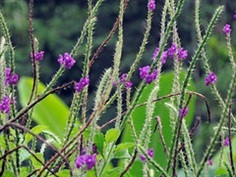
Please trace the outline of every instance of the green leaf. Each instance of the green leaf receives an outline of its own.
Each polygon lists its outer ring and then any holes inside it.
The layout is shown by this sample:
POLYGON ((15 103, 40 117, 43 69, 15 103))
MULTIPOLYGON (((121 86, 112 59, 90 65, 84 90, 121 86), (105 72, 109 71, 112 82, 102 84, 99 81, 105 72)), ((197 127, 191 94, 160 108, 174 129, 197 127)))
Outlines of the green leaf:
POLYGON ((60 171, 56 174, 60 177, 66 177, 70 176, 70 171, 68 170, 62 170, 60 171))
POLYGON ((128 149, 134 147, 134 143, 129 142, 125 142, 125 143, 118 144, 114 151, 119 151, 124 149, 128 149))
POLYGON ((120 130, 116 129, 110 129, 106 132, 105 139, 106 143, 108 143, 115 142, 118 138, 120 134, 120 130))
POLYGON ((115 167, 117 168, 112 168, 114 169, 109 170, 102 174, 104 175, 101 176, 106 177, 119 177, 121 173, 124 169, 120 167, 115 167))
POLYGON ((131 157, 129 153, 128 149, 121 149, 123 150, 115 151, 114 150, 114 154, 113 158, 116 159, 130 159, 131 157))
MULTIPOLYGON (((55 94, 52 94, 43 100, 34 107, 34 111, 32 117, 34 121, 41 125, 47 126, 51 132, 52 131, 55 134, 62 140, 65 132, 65 128, 67 120, 67 118, 69 114, 69 110, 65 103, 55 94)), ((26 107, 29 99, 33 83, 33 79, 29 77, 22 77, 19 82, 18 84, 18 88, 21 106, 26 107)), ((38 93, 40 94, 45 89, 45 85, 41 83, 38 83, 38 93)))
MULTIPOLYGON (((170 147, 171 142, 173 133, 170 126, 171 124, 169 115, 169 111, 170 107, 167 107, 166 103, 170 100, 168 99, 164 99, 156 102, 155 105, 154 115, 160 117, 162 125, 162 133, 164 137, 167 147, 170 147)), ((153 133, 151 138, 151 142, 149 146, 150 147, 154 148, 154 159, 161 167, 165 168, 167 164, 167 160, 168 158, 165 153, 160 139, 159 133, 157 131, 153 133)), ((160 97, 165 96, 171 93, 174 76, 174 72, 172 71, 161 74, 159 89, 158 96, 160 97)), ((133 120, 135 129, 137 134, 139 135, 142 129, 143 125, 146 115, 146 106, 141 106, 143 107, 136 108, 133 112, 131 116, 133 120)), ((185 119, 188 126, 192 122, 195 109, 195 101, 197 97, 193 96, 188 106, 189 110, 188 114, 185 119)), ((137 177, 142 177, 143 173, 142 172, 142 164, 139 160, 135 161, 130 170, 130 174, 137 177)), ((127 124, 124 130, 122 135, 121 142, 131 142, 135 143, 129 125, 127 124)), ((150 85, 146 85, 145 89, 144 89, 138 102, 138 104, 146 102, 148 97, 152 90, 155 85, 151 84, 150 85)), ((186 72, 182 72, 180 75, 180 82, 183 82, 184 78, 185 78, 186 72)), ((189 82, 188 90, 194 91, 193 82, 189 82)), ((152 129, 154 130, 155 124, 154 122, 152 129)), ((159 176, 159 174, 155 172, 155 176, 159 176)))
MULTIPOLYGON (((37 125, 31 129, 31 132, 37 134, 37 135, 43 132, 43 130, 46 130, 48 128, 46 126, 42 125, 37 125)), ((34 136, 29 133, 26 133, 25 140, 24 144, 25 143, 26 144, 31 140, 32 140, 33 137, 34 136)))
POLYGON ((94 140, 94 142, 98 149, 99 154, 103 155, 103 151, 104 143, 105 139, 104 141, 104 137, 103 133, 99 132, 98 131, 95 135, 94 140))
POLYGON ((42 165, 37 159, 38 159, 43 163, 44 163, 44 159, 43 154, 39 153, 35 153, 34 155, 38 158, 36 159, 35 157, 31 155, 30 157, 30 161, 31 160, 34 167, 37 168, 41 168, 42 166, 42 165))
POLYGON ((217 169, 215 174, 218 175, 226 175, 227 174, 227 170, 225 168, 221 167, 217 169))

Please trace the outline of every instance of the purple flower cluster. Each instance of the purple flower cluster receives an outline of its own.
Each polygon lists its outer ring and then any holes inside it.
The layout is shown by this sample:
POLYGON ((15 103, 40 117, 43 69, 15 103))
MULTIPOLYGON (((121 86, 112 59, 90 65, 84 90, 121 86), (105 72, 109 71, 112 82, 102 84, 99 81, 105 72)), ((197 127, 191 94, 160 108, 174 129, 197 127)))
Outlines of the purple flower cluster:
POLYGON ((11 73, 11 69, 10 68, 6 68, 5 73, 5 77, 6 77, 5 81, 5 85, 7 85, 7 86, 11 84, 16 85, 18 82, 18 75, 14 73, 11 73))
POLYGON ((140 67, 139 70, 139 74, 141 79, 144 79, 147 84, 151 84, 157 77, 158 73, 158 71, 156 68, 151 74, 150 71, 150 66, 146 65, 148 66, 140 67))
POLYGON ((84 168, 82 167, 86 166, 86 169, 89 170, 95 166, 96 162, 96 154, 90 155, 92 154, 87 154, 89 155, 81 155, 77 157, 76 156, 75 163, 77 168, 84 168))
POLYGON ((208 86, 212 83, 216 83, 217 80, 217 76, 212 72, 210 72, 208 76, 205 78, 205 82, 206 86, 208 86))
POLYGON ((171 57, 172 57, 177 53, 178 49, 176 44, 172 44, 170 48, 168 50, 168 56, 171 57))
POLYGON ((179 111, 179 116, 180 118, 184 118, 188 113, 188 107, 183 107, 185 108, 181 108, 179 111))
MULTIPOLYGON (((154 156, 154 152, 153 148, 150 148, 147 153, 149 157, 153 158, 152 157, 154 156)), ((146 162, 146 159, 144 155, 142 154, 139 156, 142 162, 146 162)))
POLYGON ((94 143, 92 146, 92 153, 94 154, 87 154, 86 156, 86 152, 84 148, 82 148, 80 155, 81 156, 76 157, 75 162, 76 167, 78 168, 82 168, 86 166, 86 169, 89 170, 95 166, 96 162, 96 157, 98 153, 97 148, 97 147, 94 143))
MULTIPOLYGON (((172 58, 173 56, 177 55, 179 61, 181 59, 186 59, 188 55, 188 50, 184 50, 182 47, 178 49, 177 45, 176 44, 172 44, 170 48, 166 51, 163 52, 161 58, 161 63, 164 64, 165 64, 168 57, 172 58)), ((159 50, 159 48, 156 48, 154 52, 153 51, 152 60, 155 60, 158 54, 159 50)))
POLYGON ((131 88, 133 84, 130 80, 127 80, 127 74, 125 73, 123 73, 121 77, 121 83, 125 84, 126 89, 127 88, 131 88))
POLYGON ((224 145, 227 146, 231 145, 230 144, 229 138, 226 138, 224 141, 224 145))
POLYGON ((39 51, 41 52, 37 52, 34 54, 34 58, 33 55, 33 53, 30 54, 32 60, 35 59, 37 61, 39 61, 43 59, 44 55, 44 51, 39 51))
POLYGON ((89 81, 90 82, 89 76, 84 77, 86 78, 81 78, 80 81, 75 84, 74 88, 77 92, 81 92, 85 86, 89 85, 89 81))
POLYGON ((156 7, 155 0, 150 0, 150 2, 148 4, 148 9, 151 11, 155 10, 156 7))
POLYGON ((223 29, 223 32, 227 35, 229 35, 231 32, 231 26, 228 24, 226 24, 223 29))
POLYGON ((212 166, 213 164, 213 160, 211 158, 208 163, 209 166, 212 166))
POLYGON ((236 19, 236 11, 234 11, 233 18, 236 19))
POLYGON ((66 69, 70 69, 75 63, 76 61, 72 58, 70 54, 66 53, 65 52, 64 56, 60 54, 59 56, 58 63, 59 61, 60 65, 64 65, 66 69))
POLYGON ((7 114, 9 113, 10 109, 11 100, 8 96, 4 96, 1 102, 0 103, 0 112, 7 114))

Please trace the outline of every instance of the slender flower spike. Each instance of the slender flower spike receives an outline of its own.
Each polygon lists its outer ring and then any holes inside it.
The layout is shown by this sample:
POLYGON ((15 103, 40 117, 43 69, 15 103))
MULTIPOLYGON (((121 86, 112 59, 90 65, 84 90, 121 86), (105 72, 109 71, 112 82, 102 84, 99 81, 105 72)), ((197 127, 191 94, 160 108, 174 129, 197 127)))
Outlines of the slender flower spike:
POLYGON ((74 87, 77 92, 81 92, 85 86, 89 85, 89 81, 90 82, 89 76, 84 77, 86 78, 81 78, 79 82, 76 83, 74 87))
POLYGON ((230 142, 229 144, 229 138, 226 138, 224 141, 224 145, 227 146, 229 146, 230 142))
POLYGON ((209 166, 212 166, 213 164, 213 160, 211 158, 208 163, 209 166))
POLYGON ((65 52, 64 56, 60 54, 59 56, 58 63, 59 61, 60 65, 64 65, 66 69, 70 69, 75 63, 76 61, 72 58, 70 54, 66 53, 65 52))
POLYGON ((183 107, 185 108, 181 108, 179 111, 179 116, 180 118, 184 118, 188 113, 188 107, 183 107))
POLYGON ((208 86, 212 83, 216 83, 217 80, 217 76, 212 72, 210 72, 208 76, 205 78, 205 82, 206 86, 208 86))
POLYGON ((17 85, 18 81, 18 75, 14 73, 11 73, 11 69, 10 68, 6 68, 5 73, 5 77, 6 77, 5 81, 5 85, 7 86, 11 84, 16 85, 17 85))
POLYGON ((151 11, 155 10, 156 7, 155 0, 151 0, 148 4, 148 9, 151 11))
POLYGON ((11 99, 7 96, 4 96, 1 102, 0 103, 0 112, 7 114, 9 114, 10 110, 11 99))
POLYGON ((42 60, 44 56, 44 51, 39 51, 41 52, 37 52, 34 54, 34 58, 33 55, 33 53, 30 54, 32 60, 35 59, 37 61, 42 60))
POLYGON ((235 20, 236 18, 236 12, 235 10, 233 17, 235 20))
POLYGON ((223 29, 223 32, 227 35, 229 35, 231 32, 231 26, 228 24, 226 24, 223 29))

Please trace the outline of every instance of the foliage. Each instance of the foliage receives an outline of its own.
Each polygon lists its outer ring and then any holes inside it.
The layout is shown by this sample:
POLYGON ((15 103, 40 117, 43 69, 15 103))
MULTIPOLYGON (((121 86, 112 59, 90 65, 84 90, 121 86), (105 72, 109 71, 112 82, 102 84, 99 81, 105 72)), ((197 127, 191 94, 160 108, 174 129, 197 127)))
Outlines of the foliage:
POLYGON ((13 4, 3 1, 5 7, 0 13, 1 37, 0 48, 0 176, 84 176, 88 177, 113 176, 192 176, 199 177, 205 175, 236 176, 235 163, 236 154, 233 148, 236 144, 234 105, 232 101, 235 95, 236 81, 236 67, 231 40, 231 25, 222 25, 219 39, 214 29, 222 23, 217 21, 223 13, 224 5, 217 5, 211 14, 200 17, 200 0, 195 1, 193 14, 194 20, 189 27, 179 25, 184 14, 183 7, 190 4, 184 0, 165 0, 161 6, 154 0, 145 2, 121 0, 119 6, 115 1, 109 2, 102 0, 93 1, 88 0, 86 5, 80 1, 80 6, 74 6, 69 3, 60 6, 56 6, 63 1, 47 1, 48 5, 35 9, 35 15, 45 19, 49 13, 53 17, 44 23, 33 16, 34 6, 40 5, 32 0, 27 3, 23 0, 14 2, 22 8, 11 13, 5 9, 14 9, 13 4), (14 46, 18 35, 16 31, 11 31, 5 18, 8 14, 19 15, 18 19, 10 20, 9 26, 15 25, 23 31, 28 31, 23 37, 19 36, 18 41, 24 43, 27 35, 30 45, 30 52, 27 48, 22 49, 25 59, 24 64, 20 63, 18 51, 14 46), (143 22, 133 21, 135 28, 132 32, 139 31, 134 39, 126 29, 131 19, 126 18, 126 13, 131 13, 134 6, 142 8, 141 18, 143 22), (197 150, 201 129, 207 119, 209 127, 211 138, 206 144, 202 154, 197 150), (188 34, 192 33, 196 34, 195 44, 188 43, 195 48, 191 51, 184 48, 189 44, 181 41, 189 37, 181 35, 180 30, 189 30, 188 34), (222 60, 217 62, 212 61, 216 49, 222 60), (106 13, 115 15, 112 22, 104 20, 106 13), (67 98, 63 99, 57 94, 62 92, 67 89, 67 98), (153 38, 154 29, 160 29, 158 38, 153 38), (204 105, 205 113, 198 110, 198 104, 204 105), (218 67, 225 66, 230 72, 223 72, 218 67), (29 74, 29 67, 32 66, 32 77, 23 77, 29 74), (148 46, 149 41, 155 43, 155 48, 148 46), (52 54, 47 54, 47 47, 53 49, 52 54), (109 62, 103 61, 103 56, 109 56, 109 62), (131 46, 136 46, 136 53, 131 52, 131 46), (102 65, 96 66, 98 60, 102 60, 102 65), (96 89, 88 89, 94 86, 90 83, 96 83, 96 89), (29 24, 23 23, 27 15, 29 24), (161 27, 156 27, 155 20, 159 23, 161 27), (164 68, 172 68, 167 73, 164 68), (103 72, 97 72, 96 67, 103 72), (159 16, 155 16, 157 9, 159 16), (44 10, 45 14, 39 12, 44 10))

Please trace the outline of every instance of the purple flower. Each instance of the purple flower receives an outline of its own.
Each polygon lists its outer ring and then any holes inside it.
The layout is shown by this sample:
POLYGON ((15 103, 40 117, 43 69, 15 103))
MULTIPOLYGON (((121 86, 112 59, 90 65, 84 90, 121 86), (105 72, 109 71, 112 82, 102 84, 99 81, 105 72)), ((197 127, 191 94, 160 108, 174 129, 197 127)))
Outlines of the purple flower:
POLYGON ((146 162, 146 159, 144 155, 142 154, 139 156, 142 162, 146 162))
POLYGON ((224 145, 227 146, 229 146, 230 145, 229 138, 226 138, 224 141, 224 145))
POLYGON ((131 81, 127 81, 125 85, 126 88, 131 88, 133 84, 131 81))
POLYGON ((139 74, 141 79, 144 79, 147 84, 149 84, 153 82, 157 77, 158 73, 158 71, 156 68, 151 74, 150 71, 150 66, 143 66, 145 67, 140 67, 139 70, 139 74))
POLYGON ((127 88, 131 88, 133 84, 130 80, 127 80, 127 74, 125 73, 123 73, 121 77, 121 83, 125 84, 126 89, 127 88))
MULTIPOLYGON (((154 152, 153 148, 150 148, 147 153, 148 156, 152 158, 154 156, 154 152)), ((141 155, 139 156, 142 162, 146 162, 146 159, 144 155, 143 154, 139 154, 141 155)))
POLYGON ((44 51, 39 51, 41 52, 37 52, 34 54, 34 58, 33 55, 32 51, 30 55, 31 57, 31 59, 35 59, 37 61, 42 60, 44 55, 44 51))
POLYGON ((87 170, 89 170, 93 167, 95 166, 96 162, 96 154, 92 155, 87 155, 85 162, 86 161, 87 170))
POLYGON ((5 73, 6 78, 5 81, 5 85, 7 86, 11 84, 16 85, 18 82, 18 75, 14 73, 11 73, 11 69, 10 68, 6 68, 5 73))
POLYGON ((155 80, 156 80, 158 72, 158 71, 156 68, 152 73, 148 74, 145 78, 145 82, 148 84, 150 84, 155 80))
POLYGON ((148 9, 152 11, 155 10, 156 7, 155 0, 151 0, 148 4, 148 9))
POLYGON ((159 52, 159 48, 157 47, 153 53, 152 56, 152 60, 155 60, 159 52))
POLYGON ((0 112, 7 114, 10 112, 10 108, 11 100, 8 96, 4 96, 1 102, 0 103, 0 112))
POLYGON ((177 52, 177 45, 176 44, 172 44, 170 48, 168 50, 168 55, 169 57, 173 57, 177 52))
POLYGON ((164 64, 165 64, 168 56, 168 52, 166 51, 165 50, 162 54, 161 59, 161 63, 164 64))
POLYGON ((121 83, 126 83, 127 74, 125 73, 123 73, 121 77, 121 83))
POLYGON ((212 83, 216 83, 217 80, 217 76, 212 72, 210 72, 208 76, 205 78, 205 82, 206 86, 208 86, 212 83))
POLYGON ((188 50, 183 50, 185 49, 181 48, 178 50, 178 58, 181 59, 186 59, 188 55, 188 50))
POLYGON ((231 26, 228 24, 226 24, 223 29, 223 32, 227 35, 229 35, 231 32, 231 26))
POLYGON ((77 157, 76 156, 75 163, 77 168, 79 168, 83 167, 86 162, 86 155, 81 155, 77 157))
POLYGON ((147 78, 145 77, 149 74, 150 68, 150 66, 145 66, 141 68, 139 68, 139 72, 140 78, 143 78, 141 79, 147 78))
POLYGON ((94 142, 92 146, 92 151, 94 154, 98 154, 98 149, 96 145, 95 144, 94 142))
POLYGON ((212 166, 213 164, 213 160, 211 158, 208 163, 209 166, 212 166))
POLYGON ((180 118, 184 118, 188 113, 188 107, 183 107, 185 108, 181 108, 179 111, 179 116, 180 118))
POLYGON ((59 56, 58 63, 59 61, 60 65, 64 65, 66 69, 70 69, 75 63, 76 61, 72 58, 70 54, 66 53, 65 52, 64 56, 60 54, 59 56))
POLYGON ((149 155, 147 156, 153 157, 154 155, 154 149, 152 148, 150 148, 147 153, 149 155))
POLYGON ((81 155, 77 157, 76 156, 75 163, 75 164, 77 168, 81 168, 85 166, 86 166, 87 170, 89 170, 95 166, 96 162, 96 154, 92 155, 88 154, 90 155, 81 155))
POLYGON ((89 76, 84 77, 86 78, 81 78, 79 82, 76 83, 74 87, 77 92, 81 92, 85 86, 89 85, 89 81, 90 82, 89 76))

